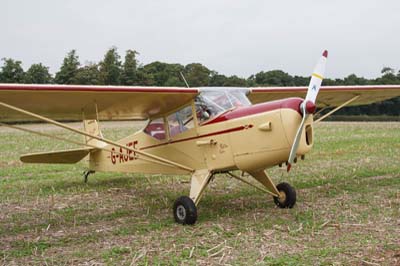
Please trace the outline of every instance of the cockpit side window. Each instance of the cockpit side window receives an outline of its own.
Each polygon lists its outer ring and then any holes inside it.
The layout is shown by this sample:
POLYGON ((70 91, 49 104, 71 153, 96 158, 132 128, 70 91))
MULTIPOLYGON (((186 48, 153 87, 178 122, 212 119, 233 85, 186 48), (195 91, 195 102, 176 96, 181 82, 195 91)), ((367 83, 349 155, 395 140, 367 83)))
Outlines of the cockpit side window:
POLYGON ((174 113, 170 114, 167 118, 168 123, 169 127, 170 136, 173 137, 194 127, 192 108, 191 106, 187 106, 174 113))
POLYGON ((162 140, 166 139, 166 135, 165 131, 164 120, 163 118, 159 118, 157 119, 151 120, 144 130, 144 132, 154 138, 159 139, 157 140, 162 140))

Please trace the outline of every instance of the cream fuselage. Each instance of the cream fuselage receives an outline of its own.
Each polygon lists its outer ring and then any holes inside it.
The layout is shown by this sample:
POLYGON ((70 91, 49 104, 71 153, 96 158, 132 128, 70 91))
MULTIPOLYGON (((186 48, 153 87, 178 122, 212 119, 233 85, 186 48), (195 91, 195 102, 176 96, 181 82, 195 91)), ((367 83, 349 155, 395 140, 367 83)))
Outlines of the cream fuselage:
MULTIPOLYGON (((141 130, 119 141, 120 144, 152 154, 195 169, 206 169, 215 172, 239 169, 245 171, 251 171, 268 168, 286 162, 288 158, 292 144, 302 118, 298 107, 303 100, 299 98, 290 98, 283 100, 236 108, 220 115, 204 124, 199 124, 195 115, 194 118, 194 127, 172 137, 167 133, 166 140, 158 140, 141 130)), ((109 152, 102 150, 97 151, 90 154, 90 169, 97 171, 153 173, 174 174, 189 174, 188 171, 147 159, 143 156, 130 151, 109 145, 106 147, 116 152, 109 152)), ((311 150, 313 144, 312 115, 306 121, 297 155, 302 155, 311 150)), ((194 113, 194 101, 190 102, 194 113)))

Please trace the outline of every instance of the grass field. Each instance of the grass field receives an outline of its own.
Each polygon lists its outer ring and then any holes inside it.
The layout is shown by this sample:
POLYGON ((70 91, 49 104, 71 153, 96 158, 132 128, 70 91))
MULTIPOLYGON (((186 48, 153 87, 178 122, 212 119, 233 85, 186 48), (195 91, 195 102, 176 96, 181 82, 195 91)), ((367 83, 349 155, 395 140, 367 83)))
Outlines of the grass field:
MULTIPOLYGON (((277 209, 271 197, 237 181, 224 176, 217 176, 208 188, 199 206, 199 220, 195 226, 181 226, 174 223, 172 216, 172 204, 178 196, 187 194, 189 190, 189 176, 151 176, 136 174, 97 173, 91 176, 87 185, 82 180, 82 173, 85 168, 85 162, 74 165, 36 165, 22 164, 18 159, 20 154, 38 151, 68 148, 72 146, 47 139, 9 130, 0 129, 0 265, 227 265, 400 265, 400 123, 332 123, 320 123, 315 129, 316 138, 313 151, 287 174, 284 167, 269 170, 276 182, 287 181, 297 189, 298 200, 294 209, 277 209)), ((117 139, 134 131, 134 126, 125 123, 121 125, 110 124, 104 129, 105 137, 117 139)), ((43 130, 63 136, 69 134, 42 125, 43 130)))

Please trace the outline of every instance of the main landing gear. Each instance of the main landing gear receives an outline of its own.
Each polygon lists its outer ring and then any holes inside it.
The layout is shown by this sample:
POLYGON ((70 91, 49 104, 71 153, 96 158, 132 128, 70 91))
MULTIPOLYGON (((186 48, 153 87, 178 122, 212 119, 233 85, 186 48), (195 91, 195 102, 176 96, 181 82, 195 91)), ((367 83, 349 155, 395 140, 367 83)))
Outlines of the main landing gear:
POLYGON ((173 208, 173 212, 175 221, 180 224, 187 225, 191 225, 195 223, 197 219, 197 208, 193 200, 190 198, 186 196, 180 196, 175 202, 173 208))
POLYGON ((276 205, 280 208, 293 208, 296 202, 296 192, 294 188, 287 183, 284 182, 279 184, 275 187, 278 189, 279 193, 279 197, 274 196, 273 198, 276 205))
POLYGON ((252 186, 257 189, 272 195, 275 203, 279 208, 293 208, 296 202, 296 192, 294 188, 287 183, 283 182, 275 186, 271 178, 267 174, 264 170, 255 171, 249 172, 250 175, 263 185, 263 187, 257 186, 243 178, 234 174, 229 172, 228 174, 232 177, 252 186))
MULTIPOLYGON (((197 206, 201 198, 206 187, 210 181, 213 175, 209 170, 197 170, 192 177, 191 183, 190 196, 180 196, 175 202, 173 206, 173 215, 176 222, 185 225, 192 225, 196 223, 197 219, 197 206)), ((273 196, 275 204, 280 208, 293 208, 296 202, 296 192, 294 188, 287 183, 281 183, 275 186, 271 179, 264 170, 262 170, 249 172, 250 175, 263 185, 263 187, 257 186, 243 178, 232 173, 228 172, 230 176, 239 180, 273 196)))
POLYGON ((175 221, 180 224, 187 225, 193 225, 197 220, 197 206, 201 198, 206 187, 210 181, 213 175, 210 170, 204 169, 202 170, 196 170, 192 176, 191 180, 190 197, 182 196, 178 198, 175 202, 173 206, 173 213, 175 221))

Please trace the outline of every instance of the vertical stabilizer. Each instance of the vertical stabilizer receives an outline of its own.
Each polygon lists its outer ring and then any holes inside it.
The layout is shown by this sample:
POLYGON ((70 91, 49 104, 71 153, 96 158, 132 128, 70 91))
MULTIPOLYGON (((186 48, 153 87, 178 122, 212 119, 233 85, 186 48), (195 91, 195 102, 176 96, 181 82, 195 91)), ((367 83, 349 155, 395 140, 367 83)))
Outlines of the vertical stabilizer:
MULTIPOLYGON (((86 132, 89 133, 89 134, 103 138, 103 136, 99 126, 99 124, 97 120, 83 120, 85 133, 86 132)), ((96 139, 90 138, 92 137, 85 136, 85 142, 88 144, 98 147, 103 147, 107 145, 107 144, 103 142, 96 139)))

